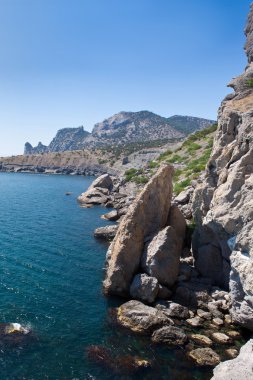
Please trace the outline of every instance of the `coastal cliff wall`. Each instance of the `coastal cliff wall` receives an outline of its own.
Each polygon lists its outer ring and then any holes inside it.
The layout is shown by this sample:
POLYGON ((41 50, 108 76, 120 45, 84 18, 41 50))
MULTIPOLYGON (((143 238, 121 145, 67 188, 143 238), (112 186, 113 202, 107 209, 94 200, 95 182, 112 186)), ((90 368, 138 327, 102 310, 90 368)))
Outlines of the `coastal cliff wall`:
POLYGON ((234 93, 228 95, 223 101, 219 109, 218 118, 218 127, 211 156, 207 166, 207 173, 201 184, 197 187, 193 199, 193 211, 197 226, 193 240, 193 247, 196 267, 203 276, 210 277, 213 284, 225 287, 230 289, 232 304, 232 314, 235 321, 248 328, 253 330, 253 202, 252 194, 253 186, 253 52, 253 5, 251 6, 245 33, 247 38, 245 49, 248 59, 248 64, 243 74, 231 81, 228 86, 234 89, 234 93))

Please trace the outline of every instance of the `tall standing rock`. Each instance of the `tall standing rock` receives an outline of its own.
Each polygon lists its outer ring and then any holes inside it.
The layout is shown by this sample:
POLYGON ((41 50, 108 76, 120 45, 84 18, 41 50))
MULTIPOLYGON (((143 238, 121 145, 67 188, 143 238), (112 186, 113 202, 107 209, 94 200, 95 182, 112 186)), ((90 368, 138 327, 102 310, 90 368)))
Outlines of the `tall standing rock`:
POLYGON ((108 257, 106 276, 103 285, 105 294, 113 294, 123 296, 128 294, 130 284, 140 265, 140 261, 144 245, 144 240, 149 236, 153 235, 166 225, 167 220, 171 203, 172 191, 172 180, 173 168, 168 165, 164 165, 158 171, 152 179, 147 184, 131 206, 120 224, 117 234, 109 249, 107 257, 108 257))
POLYGON ((245 33, 247 37, 245 48, 248 59, 248 65, 244 73, 232 81, 229 85, 234 89, 234 93, 227 96, 222 103, 219 110, 218 127, 214 142, 212 154, 207 166, 206 180, 198 186, 193 198, 193 205, 194 215, 197 225, 196 231, 193 238, 193 247, 196 267, 203 275, 211 278, 214 284, 230 288, 231 294, 233 319, 253 331, 253 195, 253 64, 253 6, 252 4, 245 33))

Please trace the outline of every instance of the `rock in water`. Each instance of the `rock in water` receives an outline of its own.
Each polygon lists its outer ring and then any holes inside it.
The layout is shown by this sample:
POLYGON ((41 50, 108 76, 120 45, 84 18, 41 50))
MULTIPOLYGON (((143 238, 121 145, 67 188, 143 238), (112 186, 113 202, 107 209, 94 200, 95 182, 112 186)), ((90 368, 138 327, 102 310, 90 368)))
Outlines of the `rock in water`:
POLYGON ((96 229, 95 228, 94 235, 95 237, 101 239, 108 240, 112 240, 115 236, 118 229, 118 225, 107 225, 109 226, 100 227, 96 229))
POLYGON ((181 241, 173 227, 167 226, 154 237, 148 245, 142 257, 141 263, 143 270, 151 276, 156 277, 161 284, 169 287, 173 286, 177 278, 179 271, 180 258, 181 248, 181 241))
POLYGON ((210 160, 207 165, 207 172, 205 180, 197 187, 193 197, 194 218, 197 226, 193 238, 193 247, 196 267, 202 275, 210 277, 213 283, 231 290, 232 312, 233 320, 253 331, 253 203, 252 191, 253 185, 253 111, 253 58, 252 54, 253 24, 253 6, 251 6, 246 32, 247 40, 245 48, 249 63, 244 73, 232 81, 229 85, 234 89, 234 93, 227 96, 222 103, 219 110, 218 125, 210 160))
POLYGON ((182 329, 179 328, 174 326, 165 326, 153 332, 152 337, 152 341, 155 343, 164 343, 172 345, 184 345, 187 341, 188 340, 187 336, 182 329))
POLYGON ((111 178, 108 174, 104 174, 95 179, 86 192, 82 193, 77 199, 82 205, 105 204, 109 199, 109 194, 113 187, 113 183, 111 178))
POLYGON ((123 296, 128 295, 131 282, 140 265, 140 261, 144 245, 144 239, 158 231, 165 226, 168 216, 171 202, 172 190, 172 178, 173 168, 168 165, 164 165, 158 171, 152 179, 147 184, 131 206, 121 222, 118 231, 110 248, 110 253, 108 256, 106 276, 103 285, 105 294, 113 294, 123 296))
POLYGON ((253 380, 253 339, 251 339, 241 348, 239 356, 237 358, 220 363, 213 371, 214 375, 211 380, 236 380, 240 379, 247 380, 253 380))
POLYGON ((221 360, 219 355, 214 351, 210 348, 199 348, 189 352, 188 356, 198 364, 198 365, 203 366, 213 366, 217 365, 220 361, 221 360))
POLYGON ((140 302, 132 300, 120 306, 117 310, 117 321, 120 325, 138 333, 152 333, 156 329, 164 325, 168 325, 173 324, 173 321, 162 313, 162 312, 153 307, 147 306, 140 302))
POLYGON ((134 278, 132 283, 130 287, 130 295, 135 299, 145 302, 149 303, 153 303, 155 300, 157 296, 159 289, 159 285, 157 279, 153 277, 150 277, 145 274, 137 274, 134 278))

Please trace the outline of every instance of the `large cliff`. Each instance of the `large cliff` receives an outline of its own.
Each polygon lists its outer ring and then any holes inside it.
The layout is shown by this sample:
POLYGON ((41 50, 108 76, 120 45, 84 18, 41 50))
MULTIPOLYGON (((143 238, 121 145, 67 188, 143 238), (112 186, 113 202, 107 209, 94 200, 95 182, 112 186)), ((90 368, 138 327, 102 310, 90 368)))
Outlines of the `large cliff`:
POLYGON ((243 74, 231 81, 228 86, 233 88, 234 92, 226 97, 220 107, 218 117, 218 127, 211 156, 207 168, 207 173, 195 192, 193 206, 197 226, 193 241, 193 245, 196 267, 203 275, 212 279, 213 284, 229 288, 232 299, 232 312, 234 320, 253 331, 253 196, 253 74, 253 4, 251 8, 245 32, 247 40, 245 45, 245 49, 248 59, 248 64, 243 74))

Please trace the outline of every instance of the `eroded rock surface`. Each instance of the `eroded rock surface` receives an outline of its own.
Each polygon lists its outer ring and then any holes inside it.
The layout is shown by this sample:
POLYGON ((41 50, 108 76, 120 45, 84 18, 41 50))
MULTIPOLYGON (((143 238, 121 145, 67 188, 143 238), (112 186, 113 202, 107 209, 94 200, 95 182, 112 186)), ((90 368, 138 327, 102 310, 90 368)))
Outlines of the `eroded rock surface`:
POLYGON ((252 233, 253 227, 253 199, 252 195, 253 185, 253 85, 252 37, 253 23, 253 7, 252 5, 245 33, 246 31, 247 40, 245 48, 249 63, 244 73, 232 81, 229 85, 235 91, 224 99, 219 110, 218 127, 211 156, 207 166, 206 178, 198 186, 194 194, 193 203, 194 217, 198 226, 193 239, 193 244, 196 267, 202 275, 210 278, 213 283, 231 290, 232 312, 233 319, 253 331, 253 237, 252 233))
POLYGON ((108 256, 106 275, 103 285, 105 294, 113 294, 123 296, 128 295, 130 285, 135 274, 138 270, 144 245, 144 240, 148 237, 156 233, 166 225, 171 202, 172 190, 172 179, 173 167, 166 165, 160 168, 156 174, 145 187, 130 207, 127 213, 121 222, 114 240, 110 248, 110 253, 108 256))
POLYGON ((169 287, 173 286, 177 278, 179 271, 180 258, 181 248, 181 241, 173 227, 167 226, 156 235, 147 246, 143 254, 141 262, 143 270, 151 276, 156 277, 161 284, 169 287))
POLYGON ((241 348, 240 353, 238 357, 232 360, 226 361, 219 364, 213 371, 214 375, 211 380, 236 380, 240 379, 247 380, 253 380, 253 339, 251 339, 241 348))
POLYGON ((160 311, 155 308, 145 305, 138 301, 132 300, 127 302, 120 306, 117 310, 117 321, 120 325, 133 331, 137 333, 150 333, 156 329, 164 325, 168 325, 173 324, 172 320, 160 311))
POLYGON ((135 299, 145 302, 149 303, 153 303, 155 300, 157 296, 159 289, 159 285, 157 279, 154 277, 150 277, 145 274, 137 274, 134 278, 132 283, 130 287, 130 295, 135 299))

